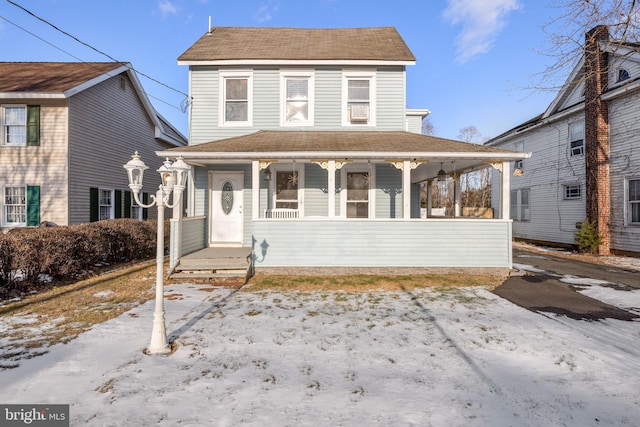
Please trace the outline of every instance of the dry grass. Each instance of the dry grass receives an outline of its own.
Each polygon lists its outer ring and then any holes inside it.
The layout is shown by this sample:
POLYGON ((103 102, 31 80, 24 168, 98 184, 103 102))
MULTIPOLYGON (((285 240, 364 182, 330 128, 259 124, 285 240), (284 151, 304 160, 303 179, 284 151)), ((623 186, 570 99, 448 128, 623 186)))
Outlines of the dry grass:
POLYGON ((452 288, 481 286, 493 289, 498 286, 505 280, 507 276, 489 275, 441 274, 407 275, 397 275, 389 276, 357 274, 359 275, 303 276, 269 275, 257 275, 250 279, 249 283, 244 287, 242 291, 335 291, 356 292, 371 291, 397 291, 431 287, 436 288, 452 288))

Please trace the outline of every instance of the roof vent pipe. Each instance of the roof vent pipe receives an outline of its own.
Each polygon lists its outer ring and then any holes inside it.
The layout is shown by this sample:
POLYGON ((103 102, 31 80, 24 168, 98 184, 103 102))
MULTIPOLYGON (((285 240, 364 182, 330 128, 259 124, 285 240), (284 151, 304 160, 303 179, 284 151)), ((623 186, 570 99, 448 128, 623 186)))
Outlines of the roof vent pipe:
POLYGON ((208 34, 211 34, 211 16, 209 16, 208 19, 208 34))

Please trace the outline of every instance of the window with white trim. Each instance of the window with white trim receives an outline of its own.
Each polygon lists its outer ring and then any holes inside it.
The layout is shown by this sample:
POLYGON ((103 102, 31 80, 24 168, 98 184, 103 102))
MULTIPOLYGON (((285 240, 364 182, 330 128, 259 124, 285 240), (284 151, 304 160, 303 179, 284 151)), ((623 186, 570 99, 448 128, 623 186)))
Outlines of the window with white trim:
POLYGON ((626 69, 620 68, 616 71, 618 71, 617 75, 617 79, 616 83, 617 83, 621 82, 630 78, 630 74, 626 69))
POLYGON ((114 219, 114 191, 105 189, 99 189, 99 220, 114 219))
POLYGON ((4 105, 2 108, 2 115, 1 119, 2 127, 2 145, 17 145, 19 146, 26 145, 27 137, 27 109, 26 105, 4 105))
POLYGON ((517 221, 530 221, 530 189, 521 189, 517 190, 510 190, 510 218, 517 221))
POLYGON ((314 82, 313 73, 309 72, 287 72, 281 74, 282 107, 281 108, 281 124, 285 126, 312 126, 314 118, 314 82))
POLYGON ((376 82, 375 77, 375 72, 343 72, 343 125, 375 125, 375 112, 376 108, 375 99, 376 82))
POLYGON ((353 164, 345 166, 341 170, 341 211, 343 216, 347 218, 375 218, 375 167, 367 164, 353 164))
POLYGON ((627 223, 634 225, 640 225, 640 179, 629 179, 627 182, 627 192, 626 196, 627 200, 627 223))
POLYGON ((563 185, 563 199, 566 200, 577 200, 581 199, 581 185, 579 184, 571 184, 567 185, 563 185))
POLYGON ((272 165, 273 172, 272 187, 273 196, 272 206, 276 209, 289 209, 298 211, 298 217, 302 216, 302 200, 304 184, 304 168, 300 166, 291 164, 289 165, 272 165))
POLYGON ((570 154, 571 157, 576 156, 582 156, 584 153, 584 121, 577 121, 569 125, 569 132, 570 154))
POLYGON ((24 226, 27 222, 27 195, 26 186, 4 186, 3 203, 3 211, 2 215, 4 224, 10 226, 24 226))
MULTIPOLYGON (((524 164, 523 159, 519 159, 515 161, 514 161, 513 165, 514 169, 513 171, 516 175, 519 174, 521 175, 524 170, 523 165, 524 167, 524 164)), ((515 143, 515 151, 522 152, 524 152, 524 142, 523 140, 515 143)))
POLYGON ((220 79, 221 100, 220 111, 220 123, 224 126, 251 126, 253 114, 252 107, 253 96, 252 77, 252 73, 248 72, 220 72, 220 79))

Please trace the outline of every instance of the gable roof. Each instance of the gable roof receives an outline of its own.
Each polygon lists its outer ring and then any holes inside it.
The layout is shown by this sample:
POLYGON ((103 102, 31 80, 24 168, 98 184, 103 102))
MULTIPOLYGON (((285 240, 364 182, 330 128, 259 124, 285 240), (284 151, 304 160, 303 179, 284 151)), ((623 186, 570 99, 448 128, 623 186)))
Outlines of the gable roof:
POLYGON ((274 60, 287 61, 372 61, 414 63, 416 59, 402 38, 394 27, 317 29, 299 28, 219 27, 214 27, 206 33, 178 58, 179 63, 188 65, 205 62, 230 61, 270 61, 274 60))
POLYGON ((79 86, 93 79, 115 70, 125 65, 125 63, 116 62, 0 62, 0 92, 21 92, 44 93, 63 93, 79 86))
POLYGON ((523 154, 508 150, 402 131, 259 131, 251 134, 184 147, 170 149, 163 153, 174 156, 181 155, 189 158, 209 156, 223 158, 259 158, 266 155, 293 158, 321 158, 333 155, 338 157, 361 158, 385 158, 403 153, 412 157, 452 157, 463 156, 467 158, 500 158, 511 159, 522 158, 523 154))

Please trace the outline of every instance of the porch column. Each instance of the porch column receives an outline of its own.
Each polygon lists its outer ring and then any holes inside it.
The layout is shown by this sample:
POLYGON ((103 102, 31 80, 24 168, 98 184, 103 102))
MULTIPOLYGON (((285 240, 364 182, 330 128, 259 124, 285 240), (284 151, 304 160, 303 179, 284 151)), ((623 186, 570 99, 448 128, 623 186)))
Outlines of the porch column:
POLYGON ((404 160, 402 169, 403 175, 403 185, 402 189, 403 199, 403 219, 407 220, 411 218, 411 162, 408 160, 404 160))
POLYGON ((335 160, 329 160, 327 165, 328 181, 328 218, 335 218, 336 196, 336 185, 335 178, 336 164, 335 160))
POLYGON ((454 193, 454 217, 461 217, 461 194, 460 175, 461 174, 457 173, 453 175, 454 193))
POLYGON ((260 217, 259 209, 260 211, 260 166, 258 160, 253 160, 252 163, 252 219, 255 220, 260 217))
POLYGON ((428 180, 426 183, 427 190, 426 210, 427 214, 427 218, 431 217, 432 213, 433 197, 432 186, 433 180, 428 180))
POLYGON ((501 205, 501 219, 510 219, 510 161, 503 161, 501 164, 501 185, 500 190, 501 197, 500 201, 501 205))

